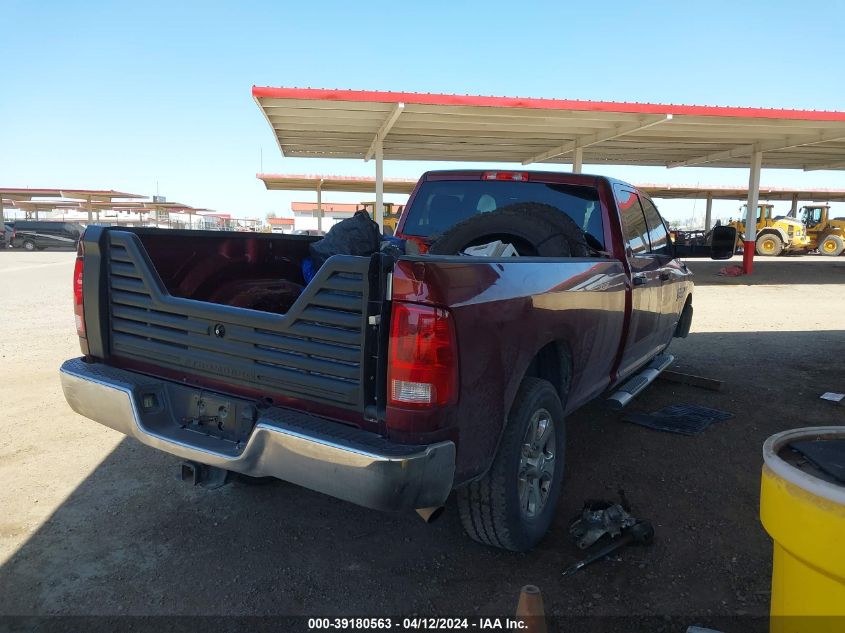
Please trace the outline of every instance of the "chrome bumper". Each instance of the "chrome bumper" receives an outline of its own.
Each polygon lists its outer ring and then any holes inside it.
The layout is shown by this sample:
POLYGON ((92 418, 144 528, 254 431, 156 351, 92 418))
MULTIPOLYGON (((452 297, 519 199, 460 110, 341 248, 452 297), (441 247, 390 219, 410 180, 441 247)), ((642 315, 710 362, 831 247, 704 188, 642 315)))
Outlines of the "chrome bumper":
POLYGON ((137 439, 147 445, 185 459, 257 477, 270 476, 367 507, 382 510, 414 509, 443 505, 451 491, 455 466, 455 445, 448 441, 425 446, 411 446, 392 443, 377 435, 310 415, 275 407, 262 410, 248 441, 239 444, 184 428, 169 407, 168 389, 191 389, 181 385, 79 359, 65 361, 60 370, 61 382, 66 400, 77 413, 137 439), (157 393, 161 404, 153 410, 143 410, 139 404, 148 393, 157 393))

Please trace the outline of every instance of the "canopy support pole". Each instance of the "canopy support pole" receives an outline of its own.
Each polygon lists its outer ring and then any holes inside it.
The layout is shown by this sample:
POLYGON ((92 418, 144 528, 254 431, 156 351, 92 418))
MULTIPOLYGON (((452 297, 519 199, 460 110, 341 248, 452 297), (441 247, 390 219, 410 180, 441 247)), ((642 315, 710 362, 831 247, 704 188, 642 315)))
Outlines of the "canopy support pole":
POLYGON ((87 220, 88 224, 92 224, 93 220, 92 208, 91 203, 91 198, 89 195, 86 200, 87 204, 86 203, 87 213, 87 220))
POLYGON ((705 221, 704 228, 705 232, 710 230, 711 226, 712 216, 712 207, 713 197, 712 192, 708 192, 706 199, 705 221))
POLYGON ((583 147, 577 147, 574 151, 574 155, 572 167, 572 172, 576 174, 582 173, 583 147))
POLYGON ((794 193, 792 197, 792 204, 790 214, 793 217, 797 217, 798 205, 798 200, 799 196, 798 193, 794 193))
POLYGON ((377 138, 375 150, 376 178, 376 191, 375 220, 379 227, 379 232, 383 231, 384 215, 384 205, 383 201, 384 185, 383 162, 383 144, 381 138, 377 138))
POLYGON ((321 179, 317 189, 317 227, 318 231, 323 231, 323 216, 322 201, 321 192, 323 180, 321 179))
POLYGON ((743 266, 745 274, 752 274, 753 270, 753 261, 756 245, 756 215, 758 203, 760 176, 762 161, 762 152, 756 147, 752 154, 752 158, 750 168, 744 243, 743 266))

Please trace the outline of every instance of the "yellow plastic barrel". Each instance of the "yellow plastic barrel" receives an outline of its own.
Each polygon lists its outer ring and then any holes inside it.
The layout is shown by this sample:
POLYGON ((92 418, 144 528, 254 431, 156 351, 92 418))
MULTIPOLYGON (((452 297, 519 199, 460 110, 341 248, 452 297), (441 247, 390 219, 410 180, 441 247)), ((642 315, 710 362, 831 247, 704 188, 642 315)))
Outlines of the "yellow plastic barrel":
POLYGON ((772 436, 763 444, 764 463, 762 475, 760 512, 763 525, 774 541, 770 633, 840 633, 845 631, 845 487, 816 469, 803 468, 788 445, 797 441, 820 440, 845 440, 845 425, 790 430, 772 436))

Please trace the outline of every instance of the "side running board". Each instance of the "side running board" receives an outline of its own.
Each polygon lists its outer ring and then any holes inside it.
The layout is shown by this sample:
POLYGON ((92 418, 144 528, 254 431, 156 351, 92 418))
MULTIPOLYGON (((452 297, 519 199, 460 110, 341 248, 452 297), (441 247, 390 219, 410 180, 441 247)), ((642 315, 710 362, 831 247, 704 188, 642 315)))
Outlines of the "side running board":
POLYGON ((669 367, 674 360, 674 356, 667 354, 656 356, 643 370, 630 379, 610 396, 607 401, 608 406, 615 410, 620 410, 629 404, 633 398, 641 392, 657 378, 662 371, 669 367))

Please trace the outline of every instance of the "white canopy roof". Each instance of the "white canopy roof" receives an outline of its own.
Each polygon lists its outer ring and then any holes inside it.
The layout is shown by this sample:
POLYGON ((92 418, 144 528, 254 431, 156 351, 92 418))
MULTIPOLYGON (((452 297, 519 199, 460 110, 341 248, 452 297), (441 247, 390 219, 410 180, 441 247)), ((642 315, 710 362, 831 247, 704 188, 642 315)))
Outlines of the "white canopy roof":
POLYGON ((570 163, 576 150, 582 153, 584 163, 678 166, 748 167, 754 149, 763 151, 763 167, 806 169, 845 169, 845 112, 565 100, 292 88, 253 87, 253 96, 270 125, 285 157, 371 158, 379 139, 383 143, 384 159, 541 163, 570 163))

